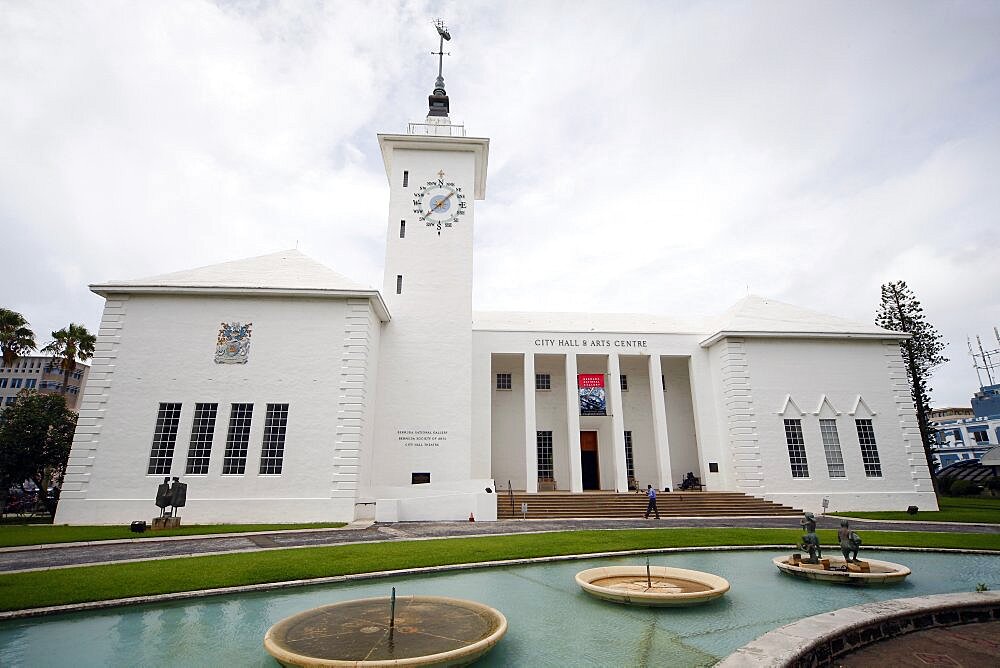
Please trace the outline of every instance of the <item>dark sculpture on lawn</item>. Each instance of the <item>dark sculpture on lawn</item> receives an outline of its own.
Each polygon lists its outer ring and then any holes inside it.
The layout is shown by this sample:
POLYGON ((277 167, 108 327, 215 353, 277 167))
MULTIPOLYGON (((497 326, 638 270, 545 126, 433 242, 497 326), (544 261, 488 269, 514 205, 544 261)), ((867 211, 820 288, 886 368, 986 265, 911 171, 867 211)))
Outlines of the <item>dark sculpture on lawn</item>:
POLYGON ((160 517, 164 516, 166 512, 166 508, 170 505, 171 495, 169 481, 169 477, 164 477, 163 482, 158 486, 155 499, 155 505, 161 510, 160 517))
POLYGON ((838 532, 838 538, 845 562, 858 563, 858 552, 862 543, 860 536, 856 533, 850 530, 848 520, 842 520, 838 532))
POLYGON ((160 517, 176 515, 176 509, 185 506, 186 502, 186 496, 187 484, 180 482, 178 477, 173 477, 173 483, 170 482, 170 477, 164 477, 163 482, 158 486, 155 499, 155 505, 161 509, 160 517), (171 513, 166 511, 167 507, 172 507, 171 513))
POLYGON ((801 539, 800 544, 800 548, 809 553, 809 558, 806 563, 817 564, 822 557, 819 539, 816 533, 816 522, 814 514, 810 512, 805 512, 803 518, 800 523, 806 533, 801 539))

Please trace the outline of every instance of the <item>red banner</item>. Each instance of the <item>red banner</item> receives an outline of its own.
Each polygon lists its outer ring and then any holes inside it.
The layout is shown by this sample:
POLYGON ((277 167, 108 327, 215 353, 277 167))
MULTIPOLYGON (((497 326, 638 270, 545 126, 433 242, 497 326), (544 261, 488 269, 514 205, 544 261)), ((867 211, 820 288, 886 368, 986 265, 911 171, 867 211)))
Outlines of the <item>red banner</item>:
POLYGON ((578 374, 578 388, 580 403, 580 414, 584 416, 590 415, 607 416, 604 374, 578 374))

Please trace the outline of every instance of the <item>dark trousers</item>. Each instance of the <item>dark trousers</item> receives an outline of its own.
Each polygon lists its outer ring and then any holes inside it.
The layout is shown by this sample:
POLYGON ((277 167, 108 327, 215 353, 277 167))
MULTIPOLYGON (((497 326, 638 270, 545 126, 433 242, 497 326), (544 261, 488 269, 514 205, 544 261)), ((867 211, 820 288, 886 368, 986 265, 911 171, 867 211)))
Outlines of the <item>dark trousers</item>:
POLYGON ((655 514, 656 519, 660 519, 657 507, 655 498, 650 498, 644 516, 647 519, 651 511, 655 514))

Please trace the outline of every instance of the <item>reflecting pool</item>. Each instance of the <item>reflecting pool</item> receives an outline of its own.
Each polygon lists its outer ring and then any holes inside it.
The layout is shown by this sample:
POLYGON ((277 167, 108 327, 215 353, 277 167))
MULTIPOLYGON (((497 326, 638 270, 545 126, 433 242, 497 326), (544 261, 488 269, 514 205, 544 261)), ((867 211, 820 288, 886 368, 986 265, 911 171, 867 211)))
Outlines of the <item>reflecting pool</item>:
POLYGON ((767 631, 800 618, 865 602, 940 593, 974 591, 978 582, 994 590, 1000 589, 1000 556, 867 551, 861 556, 907 564, 914 572, 903 583, 885 587, 856 588, 803 581, 779 573, 770 560, 782 552, 757 550, 650 555, 650 564, 708 571, 728 579, 733 587, 726 596, 704 606, 688 608, 638 608, 607 603, 588 596, 573 581, 578 571, 599 566, 645 563, 645 556, 570 561, 403 577, 198 599, 181 602, 69 614, 0 624, 0 666, 277 666, 261 646, 265 631, 278 620, 313 607, 349 599, 386 596, 394 585, 398 594, 442 595, 475 600, 497 608, 508 618, 508 635, 476 666, 644 666, 649 665, 708 666, 767 631))

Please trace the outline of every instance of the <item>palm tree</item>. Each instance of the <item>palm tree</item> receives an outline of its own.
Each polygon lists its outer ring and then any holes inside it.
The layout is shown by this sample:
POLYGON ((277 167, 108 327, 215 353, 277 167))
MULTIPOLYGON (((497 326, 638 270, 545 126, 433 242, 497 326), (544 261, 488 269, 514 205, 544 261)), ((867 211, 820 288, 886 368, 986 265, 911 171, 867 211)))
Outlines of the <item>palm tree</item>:
POLYGON ((51 353, 54 361, 58 359, 64 375, 64 381, 61 394, 65 395, 68 389, 69 376, 76 368, 77 359, 84 362, 93 356, 96 341, 96 337, 88 331, 84 325, 71 323, 67 328, 52 332, 53 341, 44 347, 41 351, 51 353))
POLYGON ((28 323, 22 314, 0 307, 0 350, 4 366, 11 366, 18 357, 35 349, 36 345, 33 331, 28 327, 28 323))

